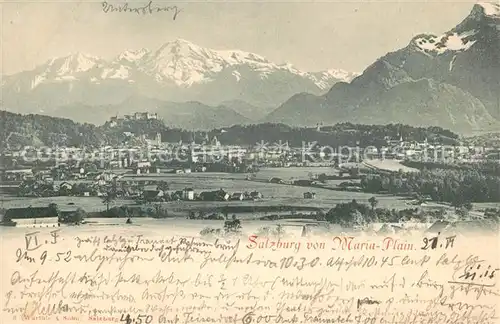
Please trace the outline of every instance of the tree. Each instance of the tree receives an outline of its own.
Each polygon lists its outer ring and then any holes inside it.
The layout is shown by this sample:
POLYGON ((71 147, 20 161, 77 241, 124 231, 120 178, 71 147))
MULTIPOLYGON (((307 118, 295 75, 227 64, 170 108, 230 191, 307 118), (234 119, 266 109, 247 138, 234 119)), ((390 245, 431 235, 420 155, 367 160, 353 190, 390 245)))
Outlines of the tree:
POLYGON ((162 218, 168 216, 168 213, 166 209, 164 208, 163 208, 162 204, 155 204, 154 207, 154 213, 155 211, 154 217, 158 218, 162 218))
POLYGON ((460 220, 468 220, 469 216, 469 210, 463 206, 459 206, 461 207, 456 207, 455 210, 456 214, 460 217, 457 218, 460 220))
POLYGON ((59 215, 59 222, 65 224, 73 224, 77 225, 81 223, 82 223, 86 216, 86 212, 81 208, 79 207, 75 212, 63 215, 59 215))
POLYGON ((105 205, 106 203, 106 211, 109 212, 109 207, 111 203, 113 203, 116 199, 116 193, 110 190, 102 197, 102 201, 105 205))
POLYGON ((318 176, 318 181, 322 183, 326 183, 327 177, 325 173, 323 173, 318 176))
POLYGON ((465 202, 464 204, 464 208, 468 211, 470 212, 473 208, 473 206, 471 202, 465 202))
POLYGON ((157 190, 168 191, 170 187, 169 186, 168 182, 166 181, 161 181, 159 182, 158 182, 157 186, 157 190))
POLYGON ((81 208, 80 207, 73 213, 72 213, 67 216, 63 217, 61 221, 62 223, 71 224, 77 224, 75 225, 82 223, 86 216, 86 212, 81 208))
POLYGON ((361 212, 358 210, 352 210, 350 214, 350 224, 347 225, 358 226, 364 226, 365 224, 365 219, 361 212))
POLYGON ((55 215, 59 217, 60 211, 58 205, 55 203, 50 203, 48 206, 48 207, 51 211, 53 215, 55 215))
POLYGON ((74 218, 73 219, 74 222, 79 224, 80 223, 84 220, 86 216, 86 212, 81 208, 79 207, 74 214, 74 218))
POLYGON ((233 214, 232 216, 232 220, 225 221, 224 228, 225 232, 228 233, 239 233, 242 227, 241 224, 240 220, 235 217, 237 216, 233 214))
POLYGON ((276 230, 276 235, 278 238, 282 238, 285 234, 285 231, 282 225, 280 224, 278 224, 276 230))
POLYGON ((375 208, 378 204, 378 201, 374 196, 372 197, 368 200, 372 209, 373 212, 375 208))

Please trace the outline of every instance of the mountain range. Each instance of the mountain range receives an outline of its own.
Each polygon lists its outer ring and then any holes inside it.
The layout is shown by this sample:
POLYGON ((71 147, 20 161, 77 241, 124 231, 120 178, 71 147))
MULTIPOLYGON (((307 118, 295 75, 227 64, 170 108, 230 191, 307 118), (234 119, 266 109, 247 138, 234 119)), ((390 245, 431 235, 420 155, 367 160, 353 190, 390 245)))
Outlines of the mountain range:
MULTIPOLYGON (((79 117, 82 113, 74 112, 81 107, 97 107, 108 106, 108 110, 114 109, 113 114, 126 114, 131 98, 138 104, 134 111, 142 111, 141 99, 147 105, 154 99, 158 105, 157 110, 162 111, 164 106, 172 107, 181 102, 190 102, 190 106, 206 106, 207 114, 226 120, 222 113, 231 114, 235 113, 245 115, 241 122, 247 118, 260 119, 296 93, 305 92, 320 94, 326 92, 335 82, 352 80, 357 74, 339 70, 330 70, 312 73, 300 71, 289 64, 276 64, 259 55, 238 50, 214 50, 198 46, 186 40, 179 39, 162 45, 159 49, 152 51, 147 49, 127 50, 110 60, 79 53, 50 60, 32 70, 25 71, 4 77, 2 85, 4 106, 8 110, 23 113, 42 113, 55 116, 63 116, 71 118, 79 117)), ((180 111, 186 108, 186 104, 178 104, 178 109, 166 109, 184 114, 193 110, 180 111)), ((108 115, 103 111, 102 116, 96 115, 89 118, 97 118, 101 124, 108 115)), ((193 126, 210 127, 208 122, 193 126)), ((241 121, 236 118, 228 118, 237 123, 241 121)))
POLYGON ((499 130, 500 106, 500 4, 481 3, 474 5, 470 14, 458 25, 442 35, 423 34, 415 36, 406 47, 390 53, 378 59, 361 74, 349 83, 341 82, 334 85, 328 93, 319 96, 305 93, 295 95, 268 116, 266 120, 270 122, 281 122, 294 125, 314 125, 318 123, 330 124, 345 121, 368 124, 402 123, 414 125, 434 125, 465 133, 481 130, 499 130))
POLYGON ((257 54, 236 50, 215 50, 202 47, 181 39, 166 43, 156 50, 142 49, 125 51, 110 60, 79 53, 52 59, 34 69, 2 77, 3 109, 19 113, 38 113, 69 118, 82 122, 101 124, 111 116, 129 114, 136 111, 156 112, 170 126, 192 129, 207 129, 259 122, 283 123, 298 126, 310 126, 348 122, 363 124, 379 124, 398 123, 416 126, 438 126, 465 134, 479 131, 498 131, 500 127, 500 5, 496 3, 482 3, 474 5, 469 15, 455 27, 442 35, 423 34, 413 37, 405 47, 389 53, 378 59, 360 74, 335 69, 319 72, 303 72, 289 64, 276 64, 257 54))
POLYGON ((89 123, 99 125, 115 116, 131 115, 135 112, 142 111, 157 113, 159 118, 169 127, 191 130, 203 129, 208 130, 223 127, 227 127, 238 124, 241 125, 252 123, 253 120, 239 113, 226 105, 230 104, 236 107, 240 107, 240 102, 229 102, 225 105, 209 106, 196 101, 178 102, 167 102, 155 99, 138 96, 133 96, 118 104, 98 105, 74 104, 67 106, 61 106, 53 109, 51 115, 66 118, 85 123, 89 123))

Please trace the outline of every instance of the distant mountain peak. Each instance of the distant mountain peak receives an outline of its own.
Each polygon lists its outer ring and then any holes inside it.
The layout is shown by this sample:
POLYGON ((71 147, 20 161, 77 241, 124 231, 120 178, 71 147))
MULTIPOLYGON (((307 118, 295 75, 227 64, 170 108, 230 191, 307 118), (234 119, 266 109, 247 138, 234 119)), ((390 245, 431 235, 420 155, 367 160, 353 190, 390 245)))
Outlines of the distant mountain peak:
POLYGON ((473 30, 462 32, 463 33, 453 32, 448 32, 438 36, 431 34, 421 34, 414 37, 409 45, 412 47, 427 54, 437 54, 435 55, 443 54, 450 51, 464 51, 470 48, 476 41, 470 38, 477 32, 473 30))
POLYGON ((120 54, 117 58, 118 61, 124 60, 130 62, 136 62, 140 60, 146 55, 150 53, 150 49, 142 48, 138 50, 126 50, 120 54))
POLYGON ((348 122, 375 124, 388 122, 415 125, 437 125, 465 133, 469 133, 475 130, 498 129, 500 117, 498 106, 498 88, 500 72, 500 62, 497 57, 500 50, 500 24, 498 4, 483 3, 474 5, 469 15, 454 28, 442 34, 421 34, 412 38, 406 47, 388 53, 367 67, 361 75, 348 84, 336 83, 327 94, 320 96, 301 94, 292 97, 265 118, 270 122, 280 122, 292 125, 305 125, 312 126, 320 122, 331 123, 348 122))
POLYGON ((88 71, 90 69, 95 66, 100 59, 97 57, 79 52, 75 52, 66 56, 58 58, 54 58, 46 62, 46 66, 47 65, 51 67, 59 66, 58 74, 62 75, 70 73, 75 73, 88 71))
POLYGON ((160 55, 163 53, 169 54, 170 53, 178 55, 188 55, 194 52, 199 54, 203 49, 199 46, 193 43, 183 39, 175 39, 177 40, 167 42, 160 47, 155 53, 155 55, 160 55))
POLYGON ((486 16, 493 17, 500 17, 500 3, 496 2, 478 2, 473 8, 473 12, 477 11, 486 16))
POLYGON ((466 51, 472 47, 477 41, 479 31, 486 32, 487 28, 499 30, 498 26, 500 15, 500 3, 481 2, 474 5, 469 15, 453 29, 441 35, 423 34, 415 36, 410 43, 410 47, 428 55, 434 56, 452 52, 461 52, 466 51))
POLYGON ((170 101, 183 102, 187 100, 194 100, 215 106, 226 100, 243 100, 253 105, 266 107, 278 105, 296 93, 307 92, 319 95, 339 81, 350 81, 353 77, 347 72, 333 69, 319 72, 310 72, 302 71, 290 64, 277 64, 260 55, 242 50, 222 50, 203 47, 184 39, 180 38, 165 43, 153 50, 143 48, 135 50, 127 49, 110 60, 106 60, 81 53, 75 53, 68 56, 53 59, 31 70, 5 77, 2 86, 5 97, 9 97, 11 105, 17 107, 22 104, 28 108, 41 102, 45 105, 55 107, 77 102, 93 105, 114 104, 125 96, 133 94, 170 101))

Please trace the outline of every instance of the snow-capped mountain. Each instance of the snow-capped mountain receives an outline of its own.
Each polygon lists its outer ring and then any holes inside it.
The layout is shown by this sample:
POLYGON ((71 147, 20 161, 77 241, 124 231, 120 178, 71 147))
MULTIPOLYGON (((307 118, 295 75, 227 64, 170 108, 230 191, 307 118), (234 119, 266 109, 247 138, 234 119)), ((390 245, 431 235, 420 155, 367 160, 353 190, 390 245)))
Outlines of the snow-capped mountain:
POLYGON ((198 46, 186 40, 180 39, 166 43, 154 51, 148 49, 126 50, 110 60, 78 53, 64 57, 52 59, 32 70, 4 77, 2 87, 5 107, 16 112, 42 112, 49 114, 57 107, 76 104, 94 106, 99 105, 118 104, 131 96, 141 96, 172 102, 198 101, 217 107, 221 102, 235 101, 246 102, 251 105, 268 107, 278 105, 296 93, 305 92, 320 94, 327 90, 334 84, 340 81, 349 82, 358 74, 339 70, 331 70, 311 73, 301 71, 289 64, 276 64, 257 54, 236 50, 214 50, 198 46))
POLYGON ((314 125, 319 122, 328 123, 347 121, 363 123, 403 123, 413 125, 435 125, 461 132, 499 128, 500 113, 500 4, 478 3, 464 20, 454 28, 441 35, 423 34, 413 37, 405 48, 389 53, 377 60, 362 73, 348 84, 340 82, 334 85, 327 94, 320 96, 301 94, 293 97, 269 115, 266 120, 298 125, 314 125))

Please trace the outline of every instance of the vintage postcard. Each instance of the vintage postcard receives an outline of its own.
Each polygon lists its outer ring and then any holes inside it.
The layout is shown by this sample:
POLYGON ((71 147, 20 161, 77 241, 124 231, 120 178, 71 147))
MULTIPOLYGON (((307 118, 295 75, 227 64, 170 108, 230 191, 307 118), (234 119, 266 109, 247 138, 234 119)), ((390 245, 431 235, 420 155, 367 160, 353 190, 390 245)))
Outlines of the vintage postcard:
POLYGON ((444 1, 189 1, 185 0, 33 1, 1 1, 0 136, 0 323, 242 324, 331 323, 366 324, 500 324, 500 2, 444 1))

